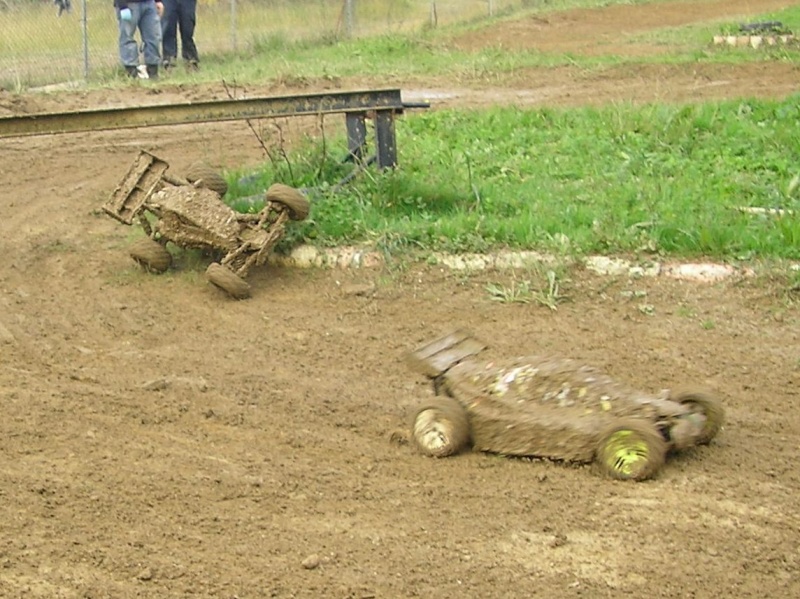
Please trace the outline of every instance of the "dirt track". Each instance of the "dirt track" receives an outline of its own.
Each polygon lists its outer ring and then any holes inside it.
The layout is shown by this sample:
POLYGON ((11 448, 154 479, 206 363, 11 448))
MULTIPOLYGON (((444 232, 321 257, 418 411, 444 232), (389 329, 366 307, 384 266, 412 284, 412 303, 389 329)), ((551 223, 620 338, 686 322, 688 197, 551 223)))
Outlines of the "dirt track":
MULTIPOLYGON (((777 280, 757 278, 702 285, 665 279, 606 279, 575 270, 560 308, 490 302, 485 285, 529 274, 489 272, 469 277, 422 265, 403 270, 305 271, 274 267, 252 273, 253 299, 234 303, 206 283, 199 259, 180 254, 177 270, 161 277, 140 273, 125 254, 134 233, 97 211, 141 146, 165 156, 178 172, 199 157, 235 166, 263 161, 261 150, 246 125, 232 124, 0 140, 0 388, 4 417, 0 423, 0 597, 271 597, 392 598, 411 597, 772 597, 800 597, 800 473, 800 419, 797 414, 800 344, 796 301, 777 280), (642 484, 620 484, 597 477, 592 468, 471 454, 439 461, 422 458, 388 438, 430 388, 402 363, 402 352, 453 326, 466 326, 492 342, 491 359, 539 350, 583 359, 649 391, 693 381, 715 389, 726 405, 729 421, 715 443, 672 459, 657 479, 642 484)), ((708 77, 705 97, 789 93, 800 88, 795 67, 770 62, 766 67, 664 68, 657 72, 658 96, 654 96, 654 67, 628 67, 591 80, 564 69, 549 73, 550 96, 531 83, 510 82, 503 89, 479 90, 456 81, 406 82, 402 89, 447 93, 439 105, 482 106, 487 100, 574 106, 573 83, 597 100, 694 99, 690 84, 708 77)), ((6 112, 47 109, 53 97, 0 97, 6 112)), ((122 92, 74 96, 75 106, 120 104, 122 92)), ((166 86, 156 101, 223 94, 212 87, 188 92, 166 86)), ((573 11, 561 19, 592 21, 596 11, 573 11)), ((751 8, 749 2, 700 2, 704 6, 751 8)), ((128 101, 153 99, 145 89, 128 94, 128 101)), ((385 82, 339 82, 345 88, 385 82)))

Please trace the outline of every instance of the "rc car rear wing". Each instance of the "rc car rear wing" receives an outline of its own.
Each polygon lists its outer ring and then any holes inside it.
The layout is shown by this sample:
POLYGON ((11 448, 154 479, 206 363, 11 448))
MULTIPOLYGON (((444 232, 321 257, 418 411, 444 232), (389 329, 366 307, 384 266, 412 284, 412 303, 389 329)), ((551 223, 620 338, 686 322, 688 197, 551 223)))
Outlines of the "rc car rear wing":
POLYGON ((423 345, 407 355, 407 360, 412 369, 419 371, 434 380, 439 377, 464 359, 477 354, 486 349, 487 345, 476 339, 469 331, 459 329, 423 345))
POLYGON ((165 182, 174 185, 187 185, 188 182, 178 177, 171 176, 166 173, 169 166, 167 162, 146 151, 142 150, 119 185, 115 189, 110 199, 102 208, 109 215, 126 225, 131 225, 143 206, 151 196, 161 188, 165 182))

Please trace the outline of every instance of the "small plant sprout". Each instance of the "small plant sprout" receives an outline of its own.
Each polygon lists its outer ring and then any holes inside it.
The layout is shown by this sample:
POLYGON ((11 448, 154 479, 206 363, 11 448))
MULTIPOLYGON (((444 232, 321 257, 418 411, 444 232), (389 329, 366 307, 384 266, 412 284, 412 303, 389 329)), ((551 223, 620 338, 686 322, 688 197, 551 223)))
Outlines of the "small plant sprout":
POLYGON ((530 286, 530 281, 525 280, 520 283, 513 281, 509 285, 505 285, 494 283, 487 284, 485 289, 489 293, 491 300, 503 303, 521 303, 525 304, 530 303, 533 296, 530 286))
POLYGON ((800 188, 800 174, 796 174, 790 181, 787 187, 786 195, 789 199, 793 198, 794 193, 800 188))
POLYGON ((492 300, 504 303, 530 303, 534 301, 553 310, 557 310, 557 305, 566 298, 561 293, 556 271, 548 270, 546 274, 546 285, 540 291, 533 288, 530 279, 521 282, 513 281, 508 285, 493 283, 488 284, 485 288, 492 300))
POLYGON ((546 274, 547 280, 547 288, 534 294, 534 298, 538 302, 554 311, 557 309, 558 303, 564 299, 560 292, 560 286, 555 271, 549 269, 546 274))

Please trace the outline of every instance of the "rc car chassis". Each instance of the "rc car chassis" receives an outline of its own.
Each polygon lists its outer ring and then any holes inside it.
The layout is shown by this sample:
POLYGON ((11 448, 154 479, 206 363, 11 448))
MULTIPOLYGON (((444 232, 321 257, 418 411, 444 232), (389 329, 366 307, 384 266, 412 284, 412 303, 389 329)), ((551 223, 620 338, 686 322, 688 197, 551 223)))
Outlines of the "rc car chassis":
POLYGON ((257 213, 238 213, 221 200, 227 189, 226 181, 211 168, 201 165, 194 165, 185 179, 168 174, 169 163, 148 152, 141 151, 103 209, 109 215, 128 226, 138 221, 147 236, 135 243, 129 250, 132 258, 150 272, 163 273, 172 265, 172 256, 165 245, 169 242, 186 249, 200 249, 220 258, 208 266, 206 274, 209 281, 237 299, 248 298, 252 292, 245 278, 252 267, 263 265, 275 244, 283 237, 288 220, 304 220, 309 214, 309 202, 297 189, 278 183, 274 184, 266 191, 264 208, 257 213))
POLYGON ((618 479, 640 480, 652 477, 664 464, 668 452, 711 442, 723 425, 724 411, 717 399, 703 391, 664 392, 661 396, 648 394, 630 387, 591 367, 570 359, 536 356, 520 358, 504 364, 482 363, 473 358, 487 347, 466 331, 459 330, 425 344, 409 354, 410 365, 433 381, 435 396, 421 404, 414 412, 411 425, 411 436, 416 447, 425 455, 442 457, 454 454, 471 445, 476 450, 512 456, 528 456, 583 463, 596 462, 604 473, 618 479))

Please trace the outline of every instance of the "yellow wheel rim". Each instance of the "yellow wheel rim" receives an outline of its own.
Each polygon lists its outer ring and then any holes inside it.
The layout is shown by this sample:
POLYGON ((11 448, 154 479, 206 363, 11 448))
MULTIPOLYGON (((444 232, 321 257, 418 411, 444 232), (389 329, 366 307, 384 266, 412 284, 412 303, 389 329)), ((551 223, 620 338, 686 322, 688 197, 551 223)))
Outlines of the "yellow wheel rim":
POLYGON ((609 438, 604 451, 605 465, 609 471, 622 478, 634 478, 647 468, 650 458, 650 449, 645 441, 633 431, 627 430, 621 430, 612 434, 609 438))

